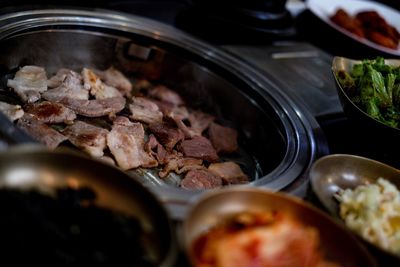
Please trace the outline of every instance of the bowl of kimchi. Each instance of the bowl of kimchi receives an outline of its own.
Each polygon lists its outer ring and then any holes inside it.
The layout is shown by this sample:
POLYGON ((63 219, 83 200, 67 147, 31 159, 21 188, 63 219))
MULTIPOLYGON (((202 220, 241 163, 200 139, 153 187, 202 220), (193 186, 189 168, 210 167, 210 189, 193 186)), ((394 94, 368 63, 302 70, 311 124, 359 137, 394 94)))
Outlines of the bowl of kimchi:
POLYGON ((373 258, 355 236, 333 220, 326 214, 302 200, 285 194, 268 191, 263 189, 247 187, 233 187, 217 191, 213 191, 203 195, 191 207, 183 224, 183 240, 187 255, 193 267, 207 267, 282 266, 315 267, 328 266, 332 267, 341 266, 377 266, 373 258))

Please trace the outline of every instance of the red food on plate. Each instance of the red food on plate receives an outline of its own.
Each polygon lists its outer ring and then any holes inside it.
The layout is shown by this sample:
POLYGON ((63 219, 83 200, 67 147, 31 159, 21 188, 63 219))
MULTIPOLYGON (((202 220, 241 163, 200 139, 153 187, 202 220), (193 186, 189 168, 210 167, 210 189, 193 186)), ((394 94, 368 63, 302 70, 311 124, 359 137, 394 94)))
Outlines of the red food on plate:
POLYGON ((371 10, 362 11, 357 13, 353 16, 350 15, 344 10, 340 8, 336 10, 335 14, 330 17, 330 20, 337 25, 354 34, 362 38, 365 38, 379 45, 392 49, 397 49, 399 43, 400 35, 396 28, 389 24, 378 12, 371 10))

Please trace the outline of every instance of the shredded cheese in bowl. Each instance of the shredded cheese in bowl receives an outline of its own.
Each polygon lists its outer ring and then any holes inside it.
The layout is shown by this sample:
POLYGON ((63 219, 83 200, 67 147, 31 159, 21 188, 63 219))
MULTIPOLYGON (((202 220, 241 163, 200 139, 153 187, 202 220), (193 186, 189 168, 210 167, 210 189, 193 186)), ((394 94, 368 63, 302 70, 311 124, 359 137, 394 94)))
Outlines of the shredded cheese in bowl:
POLYGON ((365 185, 361 185, 353 189, 340 190, 334 197, 340 202, 340 215, 348 227, 353 230, 372 243, 384 249, 394 253, 400 255, 400 193, 396 186, 385 179, 379 178, 376 183, 365 185))

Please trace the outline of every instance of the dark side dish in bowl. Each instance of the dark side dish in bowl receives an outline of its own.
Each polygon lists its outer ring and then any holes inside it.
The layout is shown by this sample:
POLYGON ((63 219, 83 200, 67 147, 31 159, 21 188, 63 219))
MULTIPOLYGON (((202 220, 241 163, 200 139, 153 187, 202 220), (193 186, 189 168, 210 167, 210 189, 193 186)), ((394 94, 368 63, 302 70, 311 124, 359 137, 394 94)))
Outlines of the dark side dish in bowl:
POLYGON ((60 266, 74 265, 105 266, 109 264, 125 265, 141 267, 158 267, 156 259, 152 259, 150 239, 141 225, 140 221, 133 217, 107 209, 96 206, 94 202, 96 195, 94 191, 89 188, 74 189, 70 187, 57 189, 54 197, 36 190, 0 189, 0 208, 1 212, 0 233, 4 246, 2 246, 2 262, 14 265, 25 265, 60 266))

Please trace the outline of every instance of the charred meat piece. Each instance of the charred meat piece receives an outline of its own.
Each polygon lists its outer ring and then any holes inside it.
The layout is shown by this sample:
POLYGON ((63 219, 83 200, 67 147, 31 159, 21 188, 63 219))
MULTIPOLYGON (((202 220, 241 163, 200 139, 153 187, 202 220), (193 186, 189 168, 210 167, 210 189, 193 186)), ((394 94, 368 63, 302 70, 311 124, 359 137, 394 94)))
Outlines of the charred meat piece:
POLYGON ((361 22, 359 20, 355 19, 349 15, 346 11, 342 9, 338 9, 334 15, 330 17, 330 20, 339 26, 358 36, 362 38, 366 37, 365 36, 361 22))
POLYGON ((218 188, 222 186, 222 182, 221 178, 211 173, 206 170, 192 170, 187 173, 185 177, 181 182, 180 186, 183 188, 191 190, 196 190, 209 189, 218 188))
POLYGON ((35 115, 29 114, 24 114, 24 116, 17 121, 17 126, 25 131, 36 140, 51 149, 55 149, 59 144, 68 139, 64 135, 53 129, 44 123, 36 119, 35 115))
POLYGON ((142 97, 133 97, 132 99, 133 103, 129 105, 129 108, 132 114, 130 118, 136 121, 140 121, 148 124, 161 123, 162 121, 163 115, 161 111, 159 109, 158 105, 146 98, 142 97))
POLYGON ((182 141, 180 145, 180 152, 181 150, 185 157, 191 157, 205 160, 209 162, 215 162, 219 159, 215 149, 213 147, 210 141, 206 138, 202 136, 196 136, 191 139, 182 141))
POLYGON ((75 121, 76 116, 75 112, 59 103, 52 102, 48 101, 43 101, 43 102, 25 105, 24 108, 26 112, 32 114, 39 120, 45 123, 65 123, 70 124, 74 119, 75 121))
POLYGON ((132 85, 128 78, 127 78, 118 70, 113 67, 111 67, 104 71, 95 71, 98 76, 108 85, 113 87, 119 90, 120 93, 128 97, 132 89, 132 85))
POLYGON ((0 101, 0 111, 12 121, 14 121, 20 118, 24 115, 24 111, 20 105, 14 105, 3 102, 0 101))
POLYGON ((103 99, 113 97, 122 97, 122 95, 117 89, 102 82, 100 78, 91 70, 86 68, 83 68, 82 73, 82 75, 84 83, 84 88, 91 91, 89 93, 95 97, 95 99, 103 99))
POLYGON ((99 117, 112 114, 115 114, 124 109, 126 101, 124 97, 115 97, 102 99, 90 100, 85 100, 70 98, 66 97, 58 101, 63 104, 77 113, 77 114, 88 117, 99 117))
POLYGON ((236 151, 238 147, 237 140, 237 131, 234 129, 229 127, 225 127, 213 122, 210 126, 208 132, 210 140, 214 148, 216 149, 217 153, 231 153, 236 151))
POLYGON ((172 171, 178 174, 186 173, 187 172, 193 170, 206 169, 203 164, 202 166, 203 161, 200 159, 191 158, 187 157, 182 157, 182 155, 178 154, 175 151, 175 154, 169 154, 167 157, 167 163, 161 171, 159 172, 159 176, 162 178, 166 177, 172 171))
POLYGON ((7 82, 7 86, 13 88, 16 94, 21 98, 23 102, 31 103, 35 102, 40 99, 40 93, 47 91, 47 77, 44 68, 36 66, 23 66, 20 70, 16 72, 14 79, 9 79, 7 82))
POLYGON ((126 170, 139 167, 139 166, 146 167, 156 167, 158 163, 151 155, 144 150, 144 130, 141 123, 132 123, 127 117, 117 117, 114 121, 112 129, 107 136, 107 144, 118 164, 121 169, 126 170))
POLYGON ((243 173, 239 165, 233 162, 225 162, 221 163, 214 163, 209 165, 208 169, 210 172, 220 177, 221 177, 224 182, 224 184, 239 184, 248 183, 249 179, 246 174, 243 173))
POLYGON ((149 130, 158 138, 159 142, 165 146, 167 150, 172 150, 178 142, 184 139, 184 136, 182 132, 178 129, 172 126, 171 124, 163 122, 164 123, 158 123, 152 124, 149 126, 149 130))
POLYGON ((149 90, 149 96, 156 99, 160 100, 160 101, 169 103, 175 105, 183 105, 184 103, 180 95, 163 85, 159 85, 154 87, 149 90))
POLYGON ((69 98, 83 100, 89 100, 89 91, 83 87, 82 78, 80 74, 73 71, 69 71, 67 72, 64 80, 59 87, 49 90, 43 93, 42 96, 44 99, 57 102, 65 98, 69 98))
POLYGON ((102 157, 104 153, 103 152, 106 147, 106 138, 108 131, 105 129, 86 123, 82 121, 77 121, 72 125, 68 126, 61 132, 68 137, 69 141, 77 147, 81 149, 89 154, 94 157, 102 157))
POLYGON ((64 81, 67 76, 68 73, 72 71, 71 70, 63 68, 61 69, 59 69, 57 73, 49 79, 47 80, 47 84, 48 88, 55 88, 60 86, 64 81))
POLYGON ((168 157, 169 159, 170 155, 165 149, 158 141, 154 135, 152 134, 150 134, 149 138, 144 147, 145 151, 150 154, 157 159, 158 163, 162 165, 168 162, 168 157))

